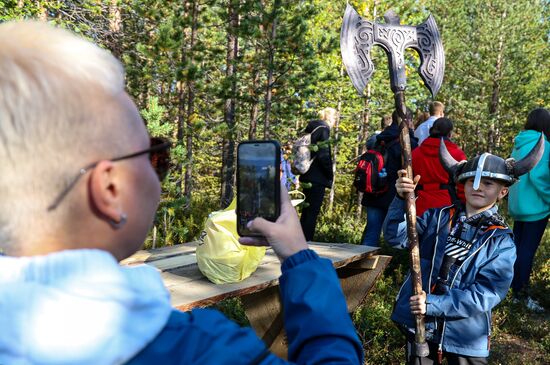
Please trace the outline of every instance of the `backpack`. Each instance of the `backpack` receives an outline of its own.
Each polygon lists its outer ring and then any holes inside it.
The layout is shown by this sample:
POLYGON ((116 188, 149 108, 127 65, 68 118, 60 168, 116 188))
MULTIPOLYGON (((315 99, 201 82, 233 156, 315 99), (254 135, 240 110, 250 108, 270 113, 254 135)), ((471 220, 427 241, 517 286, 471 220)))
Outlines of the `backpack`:
POLYGON ((397 139, 387 144, 382 143, 367 151, 361 155, 354 172, 354 180, 353 184, 357 191, 366 194, 377 196, 389 190, 389 188, 385 166, 385 162, 387 158, 386 149, 398 141, 397 139))
POLYGON ((313 131, 302 136, 295 141, 292 147, 292 154, 293 158, 291 164, 291 172, 296 175, 301 175, 306 173, 310 168, 315 158, 316 157, 311 158, 311 153, 310 149, 311 143, 311 139, 314 132, 320 128, 327 128, 323 126, 317 126, 313 131))

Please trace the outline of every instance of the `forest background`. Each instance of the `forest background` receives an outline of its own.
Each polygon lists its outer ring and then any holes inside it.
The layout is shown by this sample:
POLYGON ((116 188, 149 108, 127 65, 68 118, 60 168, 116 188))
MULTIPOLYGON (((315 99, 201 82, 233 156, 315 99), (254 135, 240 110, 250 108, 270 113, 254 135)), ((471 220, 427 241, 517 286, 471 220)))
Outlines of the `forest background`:
MULTIPOLYGON (((315 237, 318 241, 358 243, 365 223, 364 213, 351 183, 356 157, 360 155, 366 140, 379 126, 381 117, 392 112, 393 100, 389 84, 386 54, 376 46, 372 55, 376 70, 363 98, 358 96, 342 65, 339 42, 340 27, 347 1, 339 0, 0 0, 0 21, 32 18, 50 22, 72 30, 110 50, 126 66, 128 91, 134 98, 152 135, 168 137, 174 141, 172 170, 163 185, 164 191, 153 229, 146 243, 147 248, 193 241, 198 238, 208 213, 228 205, 234 194, 236 145, 245 139, 277 139, 284 145, 292 142, 321 107, 332 106, 340 112, 340 118, 332 133, 332 151, 335 163, 335 183, 326 199, 315 237)), ((443 41, 446 59, 445 79, 436 100, 446 103, 446 115, 455 122, 454 140, 470 157, 483 150, 508 157, 515 136, 523 127, 528 112, 535 107, 548 107, 550 78, 549 0, 366 0, 349 1, 364 18, 381 22, 385 10, 393 9, 400 15, 402 24, 419 25, 431 14, 435 16, 443 41)), ((369 364, 399 363, 402 349, 399 335, 388 319, 393 298, 406 270, 406 256, 385 246, 395 259, 365 304, 353 315, 364 342, 369 364)), ((550 363, 550 323, 547 315, 533 315, 507 299, 497 312, 495 318, 496 348, 493 352, 492 363, 550 363)), ((407 106, 418 113, 426 110, 431 97, 416 71, 420 59, 414 50, 406 53, 408 85, 407 106)), ((550 245, 547 231, 536 259, 533 289, 546 307, 550 309, 550 245)), ((237 301, 221 305, 228 314, 245 323, 237 301)))

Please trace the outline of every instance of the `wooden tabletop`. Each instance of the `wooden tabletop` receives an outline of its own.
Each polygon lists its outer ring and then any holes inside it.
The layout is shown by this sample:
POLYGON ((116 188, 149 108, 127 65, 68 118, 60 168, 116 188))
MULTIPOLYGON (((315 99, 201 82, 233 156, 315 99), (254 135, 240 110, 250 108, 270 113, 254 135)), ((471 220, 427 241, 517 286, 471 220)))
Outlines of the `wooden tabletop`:
MULTIPOLYGON (((160 270, 165 284, 171 295, 172 305, 182 311, 186 311, 196 307, 203 307, 211 305, 225 299, 257 292, 269 287, 278 285, 278 279, 281 274, 280 263, 272 249, 268 249, 264 258, 254 273, 248 278, 238 283, 228 284, 214 284, 201 274, 197 266, 195 252, 196 242, 183 244, 147 251, 142 250, 120 263, 126 265, 147 264, 155 267, 160 270)), ((341 243, 329 243, 309 242, 309 246, 321 256, 331 260, 335 268, 342 267, 376 253, 380 249, 373 247, 341 243)))

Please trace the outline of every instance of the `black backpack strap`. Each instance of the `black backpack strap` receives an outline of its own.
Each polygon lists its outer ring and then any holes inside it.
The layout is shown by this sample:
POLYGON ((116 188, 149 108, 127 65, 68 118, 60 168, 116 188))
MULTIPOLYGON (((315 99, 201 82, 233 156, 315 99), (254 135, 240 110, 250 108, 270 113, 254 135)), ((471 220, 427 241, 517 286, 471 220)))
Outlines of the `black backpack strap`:
POLYGON ((385 165, 387 160, 388 154, 388 149, 392 146, 397 143, 399 143, 399 137, 396 138, 387 143, 385 142, 387 141, 379 141, 377 140, 373 149, 376 150, 382 154, 384 162, 385 165))

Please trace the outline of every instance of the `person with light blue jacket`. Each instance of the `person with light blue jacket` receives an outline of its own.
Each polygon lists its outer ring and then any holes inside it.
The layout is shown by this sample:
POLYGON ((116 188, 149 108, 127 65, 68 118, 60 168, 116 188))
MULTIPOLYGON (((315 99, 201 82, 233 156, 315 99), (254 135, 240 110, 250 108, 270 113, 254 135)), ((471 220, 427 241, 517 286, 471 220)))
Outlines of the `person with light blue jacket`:
POLYGON ((508 203, 508 210, 514 221, 513 233, 517 251, 517 258, 514 268, 514 278, 512 282, 512 288, 515 300, 524 302, 528 309, 538 312, 543 312, 544 308, 534 299, 529 296, 529 278, 531 274, 534 256, 539 246, 549 220, 550 214, 550 110, 542 108, 536 108, 529 113, 524 130, 517 135, 515 139, 511 157, 517 159, 523 158, 533 147, 537 142, 542 131, 545 137, 545 152, 540 162, 528 173, 520 177, 519 182, 510 188, 508 203))
MULTIPOLYGON (((449 153, 444 143, 440 144, 440 159, 443 166, 457 182, 464 182, 466 202, 441 208, 429 209, 417 220, 423 292, 413 296, 410 274, 406 279, 399 292, 391 318, 407 337, 407 364, 440 364, 445 356, 449 365, 468 364, 487 364, 490 348, 491 326, 491 311, 507 295, 513 275, 513 265, 516 258, 516 252, 511 231, 498 213, 497 202, 502 200, 508 192, 508 187, 516 181, 518 176, 528 171, 540 158, 543 145, 542 139, 525 158, 519 161, 506 161, 500 157, 485 153, 470 160, 458 162, 449 153), (428 357, 421 357, 414 353, 415 315, 425 315, 426 337, 430 351, 428 357)), ((407 229, 404 217, 404 194, 412 193, 421 177, 407 178, 405 170, 400 170, 396 185, 397 195, 390 207, 384 226, 384 237, 390 245, 405 248, 407 243, 407 229)))

